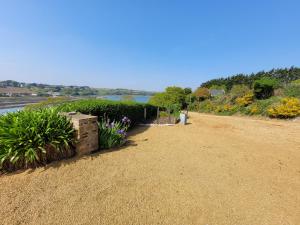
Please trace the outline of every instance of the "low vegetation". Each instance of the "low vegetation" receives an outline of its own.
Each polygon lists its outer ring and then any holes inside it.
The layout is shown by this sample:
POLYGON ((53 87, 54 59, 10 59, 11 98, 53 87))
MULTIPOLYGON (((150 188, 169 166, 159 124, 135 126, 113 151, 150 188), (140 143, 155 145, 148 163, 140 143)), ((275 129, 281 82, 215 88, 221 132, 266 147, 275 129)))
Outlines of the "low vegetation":
POLYGON ((74 154, 74 131, 71 122, 60 112, 65 112, 76 111, 76 112, 98 116, 100 147, 102 149, 116 147, 124 144, 128 128, 144 120, 144 111, 146 108, 147 114, 147 118, 152 118, 156 113, 156 107, 149 104, 143 104, 132 102, 122 102, 92 99, 80 100, 69 102, 62 101, 54 102, 50 101, 52 106, 42 104, 38 107, 25 109, 21 111, 0 116, 0 170, 10 171, 22 168, 36 167, 58 159, 69 157, 74 154))
POLYGON ((214 80, 210 82, 206 82, 205 85, 201 85, 194 93, 195 99, 189 106, 190 110, 209 113, 213 113, 223 115, 231 115, 235 114, 254 115, 268 116, 272 118, 278 118, 283 119, 294 118, 300 115, 299 107, 300 91, 300 80, 292 80, 300 76, 300 70, 293 68, 289 70, 276 70, 267 74, 269 76, 263 77, 259 76, 259 79, 253 81, 254 74, 249 77, 240 76, 214 80), (209 91, 220 87, 227 87, 225 94, 220 96, 212 96, 209 91), (288 71, 287 77, 277 74, 279 71, 288 71), (223 86, 217 87, 215 83, 218 81, 223 86), (276 71, 276 76, 270 76, 276 71), (240 84, 230 85, 233 83, 242 83, 240 84), (249 86, 249 80, 251 80, 251 85, 249 86), (273 78, 275 77, 280 77, 277 79, 273 78))
POLYGON ((71 122, 65 117, 59 114, 57 110, 50 108, 48 109, 41 109, 33 111, 28 111, 26 110, 14 113, 10 113, 0 116, 0 168, 6 170, 13 170, 21 168, 35 167, 39 165, 42 165, 51 161, 71 156, 74 152, 73 146, 74 142, 74 133, 71 122))
POLYGON ((127 131, 129 128, 131 121, 128 117, 123 117, 121 121, 112 121, 112 122, 107 118, 102 119, 98 124, 99 130, 99 138, 100 148, 105 149, 107 149, 120 146, 125 143, 125 139, 127 134, 127 131))

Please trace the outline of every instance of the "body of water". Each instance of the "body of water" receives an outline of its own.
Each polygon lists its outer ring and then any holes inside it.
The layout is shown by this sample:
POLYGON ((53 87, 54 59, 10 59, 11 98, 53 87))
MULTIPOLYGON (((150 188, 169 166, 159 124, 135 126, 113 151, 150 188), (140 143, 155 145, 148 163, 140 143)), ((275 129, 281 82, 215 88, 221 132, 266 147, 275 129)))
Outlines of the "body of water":
MULTIPOLYGON (((137 102, 143 103, 147 103, 149 100, 151 96, 133 96, 133 100, 137 102)), ((102 96, 103 99, 113 100, 114 101, 118 101, 123 100, 123 96, 121 95, 109 95, 107 96, 102 96)), ((0 109, 0 115, 3 114, 10 112, 15 112, 19 110, 22 110, 23 107, 16 107, 12 108, 0 109)))
POLYGON ((22 109, 24 107, 16 107, 12 108, 0 109, 0 115, 3 114, 10 112, 15 112, 22 109))

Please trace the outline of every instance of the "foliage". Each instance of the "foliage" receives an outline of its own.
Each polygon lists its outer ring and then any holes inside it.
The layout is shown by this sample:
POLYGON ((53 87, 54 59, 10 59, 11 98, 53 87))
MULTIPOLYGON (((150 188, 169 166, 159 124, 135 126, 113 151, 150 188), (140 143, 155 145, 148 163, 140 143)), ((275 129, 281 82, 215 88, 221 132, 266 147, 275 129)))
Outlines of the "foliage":
POLYGON ((181 89, 183 88, 172 86, 174 87, 167 87, 165 90, 165 92, 158 93, 151 97, 149 103, 153 105, 166 108, 170 108, 176 105, 180 108, 184 107, 186 95, 184 89, 181 89))
POLYGON ((201 87, 211 88, 213 85, 222 86, 222 85, 226 86, 226 90, 230 90, 234 85, 243 84, 249 87, 252 87, 255 81, 265 77, 273 78, 278 80, 280 84, 286 84, 298 79, 300 79, 300 68, 294 67, 290 67, 292 68, 277 69, 273 69, 267 72, 263 71, 257 73, 253 73, 249 75, 245 74, 239 74, 225 78, 213 79, 202 84, 201 83, 201 87))
POLYGON ((296 80, 295 80, 291 82, 291 84, 298 85, 300 85, 300 79, 296 80))
POLYGON ((300 81, 299 84, 296 82, 292 82, 292 83, 288 85, 284 88, 284 92, 285 96, 292 97, 296 97, 300 98, 300 81))
POLYGON ((113 121, 120 121, 126 114, 131 120, 133 125, 140 122, 144 119, 144 110, 146 107, 147 113, 147 118, 153 118, 156 114, 156 108, 152 105, 133 102, 129 102, 113 101, 98 99, 89 99, 85 100, 80 100, 64 103, 57 106, 58 111, 69 112, 74 111, 79 112, 85 114, 90 114, 98 117, 100 122, 103 118, 109 118, 113 121))
POLYGON ((296 98, 284 98, 283 100, 282 98, 281 104, 278 104, 269 108, 268 110, 268 114, 270 117, 279 118, 292 118, 296 117, 300 115, 300 100, 296 98))
POLYGON ((131 120, 127 117, 123 117, 122 121, 116 122, 114 121, 110 123, 110 119, 104 118, 98 123, 99 131, 99 138, 100 148, 105 149, 107 149, 120 146, 125 143, 126 133, 130 125, 131 120))
POLYGON ((266 99, 270 97, 274 94, 274 89, 278 86, 278 82, 276 79, 265 77, 264 77, 260 79, 255 81, 254 84, 254 93, 256 98, 259 99, 266 99))
POLYGON ((190 88, 184 88, 184 94, 187 95, 191 94, 192 93, 192 89, 190 88))
POLYGON ((202 101, 209 98, 210 97, 210 93, 208 88, 200 87, 196 89, 194 93, 194 95, 198 101, 202 101))
POLYGON ((226 86, 224 85, 213 85, 208 88, 211 90, 224 90, 225 91, 226 90, 226 86))
POLYGON ((66 117, 59 115, 57 110, 51 108, 49 109, 42 109, 33 111, 25 110, 0 116, 0 167, 5 170, 11 170, 19 168, 25 168, 35 166, 46 163, 50 161, 69 156, 73 154, 71 146, 74 142, 74 133, 71 122, 66 117))
POLYGON ((247 94, 242 97, 238 97, 235 101, 236 102, 238 106, 240 106, 244 107, 250 105, 253 101, 254 96, 253 93, 249 93, 247 94))
POLYGON ((234 85, 230 91, 230 95, 232 100, 235 100, 237 98, 242 97, 250 93, 251 93, 251 91, 249 87, 245 85, 234 85))

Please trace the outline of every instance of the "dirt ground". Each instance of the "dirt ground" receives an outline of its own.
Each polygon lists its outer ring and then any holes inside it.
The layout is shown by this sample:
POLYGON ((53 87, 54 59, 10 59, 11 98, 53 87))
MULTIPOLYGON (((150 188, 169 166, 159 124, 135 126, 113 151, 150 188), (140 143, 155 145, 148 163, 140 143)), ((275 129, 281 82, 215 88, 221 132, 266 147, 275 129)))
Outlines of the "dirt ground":
POLYGON ((127 146, 113 151, 98 153, 80 158, 75 158, 51 164, 47 167, 6 175, 0 177, 0 224, 104 224, 119 225, 134 224, 145 225, 151 224, 182 225, 296 225, 300 224, 300 121, 270 121, 247 118, 214 116, 192 113, 188 126, 141 127, 134 130, 127 146))

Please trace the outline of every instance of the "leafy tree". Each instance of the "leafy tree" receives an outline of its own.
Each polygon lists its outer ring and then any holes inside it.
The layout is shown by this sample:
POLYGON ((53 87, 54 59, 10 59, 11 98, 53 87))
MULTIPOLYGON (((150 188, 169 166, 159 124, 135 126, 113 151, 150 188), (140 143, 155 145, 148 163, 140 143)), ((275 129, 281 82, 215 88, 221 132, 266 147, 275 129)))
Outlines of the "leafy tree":
POLYGON ((201 84, 201 87, 211 88, 213 85, 220 86, 224 85, 226 88, 226 90, 230 90, 234 85, 243 84, 248 86, 249 87, 253 87, 255 81, 260 79, 264 77, 268 77, 270 78, 277 79, 281 84, 285 85, 295 80, 300 79, 300 68, 292 67, 291 68, 277 69, 273 69, 267 72, 263 71, 257 72, 259 73, 245 74, 239 74, 225 78, 213 79, 201 84))
POLYGON ((274 95, 274 90, 278 85, 278 81, 275 79, 267 77, 265 77, 255 81, 254 84, 254 93, 256 98, 259 99, 266 99, 274 95))
POLYGON ((187 95, 191 94, 192 93, 192 89, 190 88, 184 88, 184 94, 187 95))
POLYGON ((226 90, 226 86, 224 85, 213 85, 208 89, 213 90, 224 90, 225 91, 226 90))
POLYGON ((158 93, 151 97, 149 103, 154 105, 167 108, 171 108, 175 105, 179 105, 177 106, 181 108, 184 106, 185 102, 185 98, 186 96, 183 89, 179 87, 171 86, 173 87, 167 87, 165 90, 165 92, 158 93))
POLYGON ((198 87, 194 93, 194 95, 198 101, 202 101, 210 97, 210 93, 208 88, 203 87, 199 87, 199 89, 198 87))

